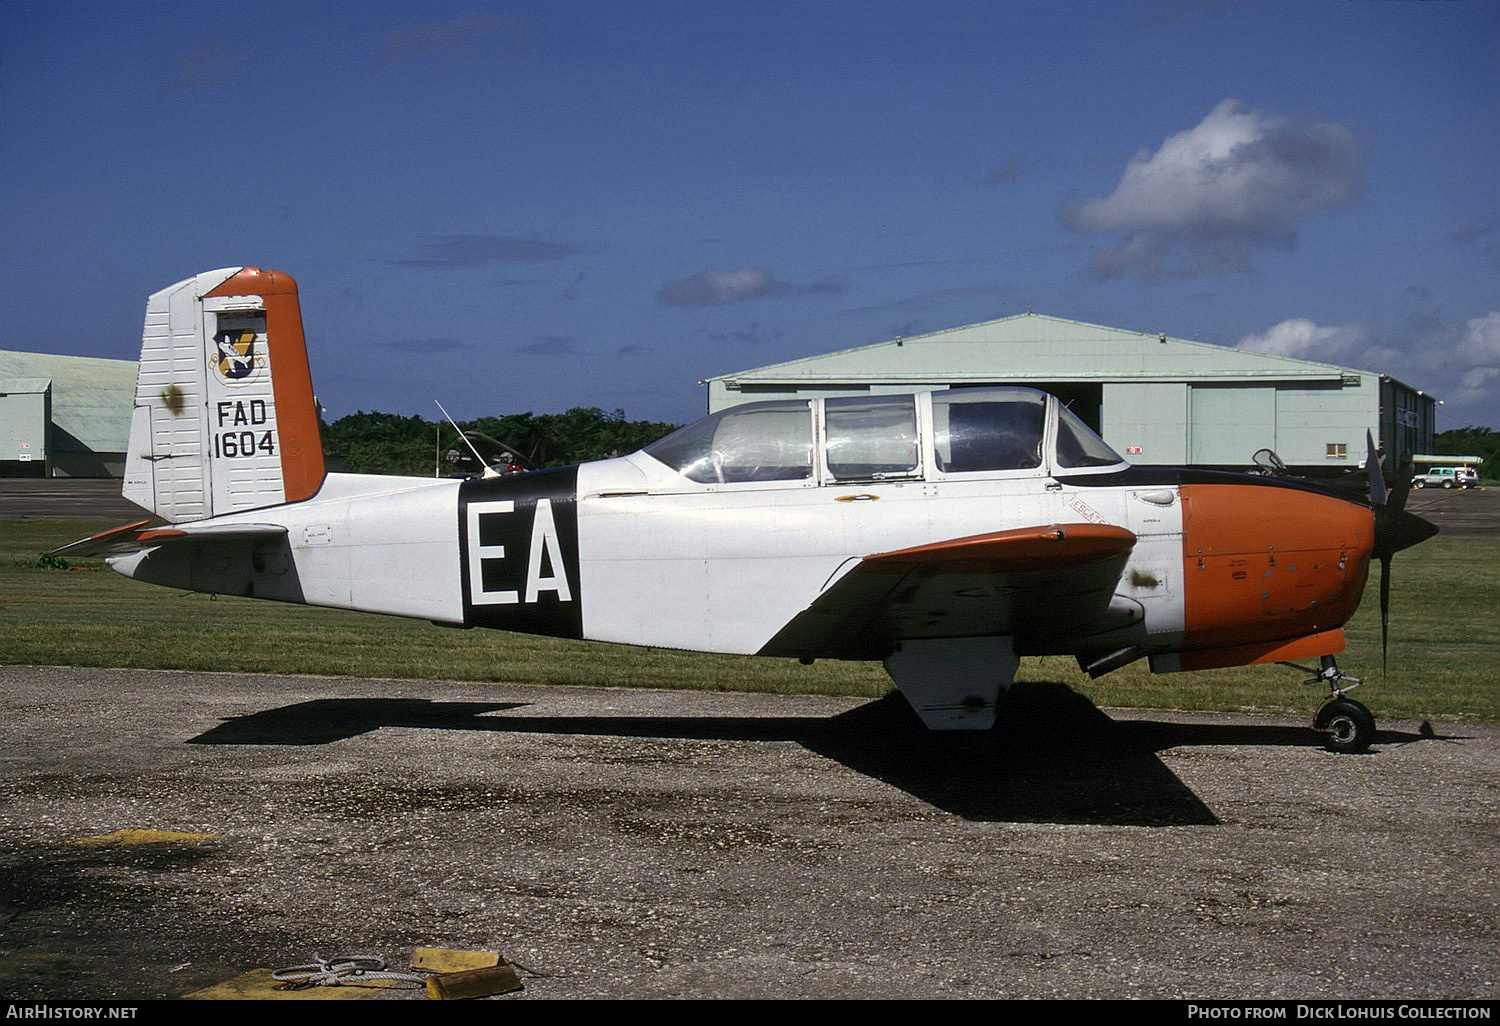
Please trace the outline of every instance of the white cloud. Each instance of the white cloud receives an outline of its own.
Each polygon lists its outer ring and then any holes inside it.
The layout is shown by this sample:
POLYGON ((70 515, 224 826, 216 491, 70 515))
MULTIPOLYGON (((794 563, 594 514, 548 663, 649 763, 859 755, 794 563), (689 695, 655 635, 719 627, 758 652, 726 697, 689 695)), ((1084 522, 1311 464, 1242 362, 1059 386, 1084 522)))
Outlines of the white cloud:
POLYGON ((1500 367, 1484 367, 1471 370, 1464 374, 1460 382, 1460 386, 1463 390, 1476 392, 1489 389, 1492 385, 1500 385, 1500 367))
POLYGON ((1500 366, 1500 312, 1492 311, 1484 316, 1467 321, 1462 330, 1459 341, 1455 348, 1455 355, 1461 360, 1477 365, 1484 365, 1492 368, 1500 366))
POLYGON ((1247 335, 1239 340, 1236 347, 1258 353, 1317 361, 1338 363, 1357 358, 1369 345, 1369 332, 1360 325, 1320 326, 1307 318, 1293 318, 1281 322, 1259 335, 1247 335))
POLYGON ((670 281, 662 286, 658 294, 660 301, 669 305, 721 305, 761 297, 786 294, 792 291, 792 284, 776 279, 770 271, 756 267, 729 271, 707 270, 695 274, 685 279, 670 281))
POLYGON ((1156 151, 1143 150, 1130 160, 1112 194, 1063 210, 1062 219, 1072 228, 1085 233, 1124 233, 1123 241, 1096 252, 1090 270, 1104 279, 1136 274, 1150 279, 1250 271, 1251 250, 1264 246, 1294 248, 1297 223, 1314 213, 1347 201, 1358 191, 1363 148, 1352 129, 1337 123, 1303 121, 1263 111, 1248 110, 1236 99, 1224 99, 1195 128, 1169 136, 1156 151))
POLYGON ((1457 390, 1452 393, 1452 405, 1458 408, 1455 412, 1470 411, 1467 419, 1494 424, 1500 404, 1500 347, 1500 311, 1490 311, 1484 316, 1468 320, 1459 331, 1458 340, 1452 351, 1452 360, 1456 370, 1462 371, 1457 390))
POLYGON ((1389 374, 1445 401, 1445 417, 1460 423, 1495 423, 1500 406, 1500 311, 1491 311, 1456 325, 1430 319, 1412 323, 1405 331, 1379 339, 1361 324, 1322 326, 1305 317, 1283 320, 1262 333, 1243 336, 1236 347, 1253 352, 1331 363, 1389 374))
POLYGON ((796 294, 838 294, 845 290, 846 284, 842 278, 830 277, 800 286, 778 279, 771 271, 761 268, 745 268, 727 271, 712 269, 699 272, 687 278, 667 282, 658 291, 658 301, 668 305, 724 305, 758 298, 796 294))

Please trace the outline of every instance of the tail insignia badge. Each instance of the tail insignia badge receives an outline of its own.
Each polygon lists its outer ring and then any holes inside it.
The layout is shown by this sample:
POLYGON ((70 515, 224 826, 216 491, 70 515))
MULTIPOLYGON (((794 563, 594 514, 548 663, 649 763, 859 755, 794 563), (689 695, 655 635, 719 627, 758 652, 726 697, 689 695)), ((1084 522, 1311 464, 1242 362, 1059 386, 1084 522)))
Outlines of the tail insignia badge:
POLYGON ((213 369, 220 380, 226 384, 244 384, 250 380, 261 363, 255 353, 256 332, 248 329, 233 329, 221 332, 215 336, 216 352, 212 360, 213 369))

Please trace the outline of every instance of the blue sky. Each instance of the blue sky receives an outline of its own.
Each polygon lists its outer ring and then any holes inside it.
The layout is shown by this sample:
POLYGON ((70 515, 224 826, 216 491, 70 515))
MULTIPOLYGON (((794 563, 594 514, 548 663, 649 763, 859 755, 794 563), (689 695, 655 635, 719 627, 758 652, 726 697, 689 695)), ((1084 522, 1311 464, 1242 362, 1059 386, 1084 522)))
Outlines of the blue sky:
POLYGON ((363 408, 435 416, 434 397, 459 417, 593 405, 643 419, 689 421, 704 410, 702 377, 1031 310, 1063 317, 1380 370, 1444 398, 1439 429, 1500 420, 1500 2, 1027 2, 776 2, 290 3, 2 1, 0 9, 0 348, 135 358, 146 294, 202 270, 245 263, 281 269, 298 279, 317 392, 332 417, 363 408))

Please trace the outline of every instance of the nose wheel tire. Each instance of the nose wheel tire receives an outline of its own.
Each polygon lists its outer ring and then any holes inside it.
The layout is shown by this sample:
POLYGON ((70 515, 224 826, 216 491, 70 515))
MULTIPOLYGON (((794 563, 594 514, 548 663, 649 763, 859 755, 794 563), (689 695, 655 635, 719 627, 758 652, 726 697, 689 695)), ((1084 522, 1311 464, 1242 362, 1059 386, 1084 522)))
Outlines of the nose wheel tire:
POLYGON ((1359 702, 1346 698, 1337 698, 1323 705, 1314 721, 1314 730, 1323 735, 1325 747, 1332 751, 1342 753, 1359 753, 1368 749, 1375 737, 1375 720, 1369 709, 1359 702))

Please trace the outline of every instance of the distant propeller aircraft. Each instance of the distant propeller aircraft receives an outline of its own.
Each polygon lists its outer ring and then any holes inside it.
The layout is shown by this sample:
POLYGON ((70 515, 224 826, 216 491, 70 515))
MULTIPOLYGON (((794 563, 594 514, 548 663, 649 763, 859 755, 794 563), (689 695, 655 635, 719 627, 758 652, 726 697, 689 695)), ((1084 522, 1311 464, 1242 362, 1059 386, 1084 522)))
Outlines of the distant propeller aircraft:
POLYGON ((122 575, 170 587, 412 617, 445 624, 698 651, 812 659, 880 660, 924 723, 935 730, 987 729, 1023 655, 1071 655, 1095 678, 1144 657, 1155 673, 1317 658, 1314 680, 1330 690, 1313 724, 1334 751, 1363 751, 1375 735, 1374 717, 1346 692, 1357 683, 1336 665, 1372 559, 1381 563, 1382 648, 1387 644, 1390 558, 1437 530, 1402 508, 1407 487, 1389 491, 1372 443, 1358 490, 1285 476, 1273 455, 1254 473, 1131 466, 1054 397, 1027 388, 1001 387, 747 403, 704 418, 628 456, 571 466, 454 480, 325 473, 296 285, 285 273, 249 267, 207 271, 150 296, 122 494, 154 515, 58 550, 103 556, 122 575))

